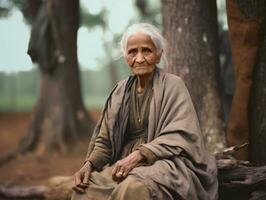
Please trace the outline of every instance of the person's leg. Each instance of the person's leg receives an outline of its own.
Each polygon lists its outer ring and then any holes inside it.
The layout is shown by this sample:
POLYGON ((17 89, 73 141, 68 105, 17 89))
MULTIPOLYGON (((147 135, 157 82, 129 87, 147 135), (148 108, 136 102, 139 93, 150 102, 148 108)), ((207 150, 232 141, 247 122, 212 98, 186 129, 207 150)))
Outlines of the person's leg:
MULTIPOLYGON (((234 95, 231 107, 227 129, 227 138, 228 146, 239 145, 248 142, 249 129, 248 112, 248 107, 250 96, 250 91, 252 83, 252 75, 256 59, 259 42, 260 20, 253 20, 245 19, 241 13, 236 3, 232 0, 227 0, 226 3, 230 38, 232 49, 233 59, 235 68, 236 86, 234 95)), ((237 159, 248 160, 248 149, 243 149, 238 152, 234 155, 237 159)))
POLYGON ((86 194, 87 193, 81 194, 82 193, 73 192, 71 199, 72 200, 89 200, 86 194))
POLYGON ((130 175, 116 187, 110 196, 108 200, 118 200, 116 199, 123 200, 150 200, 150 194, 148 188, 142 183, 133 176, 130 175))
POLYGON ((90 183, 89 181, 89 186, 85 191, 85 193, 81 193, 73 192, 73 194, 71 200, 107 200, 114 189, 117 185, 117 183, 112 180, 111 174, 113 167, 114 166, 112 166, 104 169, 103 171, 99 172, 96 171, 91 174, 90 183))

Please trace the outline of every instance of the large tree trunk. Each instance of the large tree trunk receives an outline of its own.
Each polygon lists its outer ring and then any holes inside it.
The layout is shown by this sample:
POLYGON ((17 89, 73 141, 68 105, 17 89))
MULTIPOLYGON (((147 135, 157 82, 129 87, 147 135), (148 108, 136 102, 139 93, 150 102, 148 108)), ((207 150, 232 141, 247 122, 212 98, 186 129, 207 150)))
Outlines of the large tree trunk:
MULTIPOLYGON (((248 114, 250 126, 249 131, 249 159, 253 165, 257 166, 261 166, 266 165, 266 150, 265 146, 266 140, 266 84, 265 80, 266 72, 266 19, 265 21, 266 13, 266 2, 258 0, 236 0, 237 5, 243 16, 248 20, 256 20, 256 22, 260 21, 260 24, 257 24, 258 29, 252 36, 259 39, 259 42, 255 44, 251 44, 254 49, 256 44, 258 48, 256 55, 256 65, 255 63, 252 79, 251 93, 250 94, 249 110, 248 114), (253 36, 256 32, 258 35, 253 36), (258 34, 258 30, 261 31, 258 34)), ((253 37, 252 41, 254 41, 253 37)))
POLYGON ((164 34, 169 43, 169 66, 167 70, 169 72, 180 76, 185 82, 192 97, 192 100, 196 109, 204 136, 205 136, 207 147, 211 152, 223 148, 224 144, 224 136, 221 99, 220 89, 218 84, 220 79, 219 75, 218 46, 218 37, 217 14, 216 2, 212 0, 203 1, 191 0, 193 1, 179 0, 162 0, 162 7, 164 34))
POLYGON ((51 54, 45 54, 44 63, 37 60, 41 69, 41 83, 39 99, 33 113, 32 120, 25 138, 21 141, 20 151, 27 151, 37 148, 42 152, 53 149, 59 150, 65 152, 74 143, 83 136, 89 139, 92 127, 92 122, 84 107, 81 96, 80 80, 77 58, 77 32, 79 25, 79 1, 75 0, 70 0, 66 1, 60 0, 49 0, 47 3, 48 14, 51 19, 50 33, 51 37, 46 42, 48 47, 53 46, 51 54), (52 68, 49 66, 44 66, 52 57, 47 55, 56 55, 56 61, 52 68))
POLYGON ((252 164, 261 166, 262 165, 266 165, 266 83, 265 79, 266 75, 266 26, 265 28, 266 23, 264 18, 264 21, 262 25, 263 29, 261 32, 261 45, 258 52, 258 56, 257 63, 254 70, 252 86, 251 92, 249 112, 250 126, 250 134, 249 138, 250 142, 249 149, 249 157, 252 164))

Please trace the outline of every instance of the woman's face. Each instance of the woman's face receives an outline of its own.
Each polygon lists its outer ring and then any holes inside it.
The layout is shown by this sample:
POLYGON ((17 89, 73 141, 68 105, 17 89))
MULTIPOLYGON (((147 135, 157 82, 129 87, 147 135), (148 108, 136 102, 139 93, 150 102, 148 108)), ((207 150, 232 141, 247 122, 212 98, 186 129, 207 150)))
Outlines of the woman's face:
POLYGON ((149 35, 144 34, 142 33, 137 33, 133 35, 131 35, 128 39, 126 53, 125 58, 127 63, 131 69, 134 74, 140 76, 147 75, 151 74, 154 70, 155 69, 155 65, 159 63, 160 62, 161 52, 158 54, 157 50, 149 35))

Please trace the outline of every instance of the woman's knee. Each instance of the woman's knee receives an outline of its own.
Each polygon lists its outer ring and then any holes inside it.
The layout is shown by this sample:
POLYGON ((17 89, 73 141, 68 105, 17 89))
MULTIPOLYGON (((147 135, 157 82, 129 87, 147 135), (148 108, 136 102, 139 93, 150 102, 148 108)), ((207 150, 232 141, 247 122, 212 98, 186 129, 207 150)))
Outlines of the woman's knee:
POLYGON ((143 188, 145 188, 144 184, 134 177, 132 176, 128 176, 124 181, 119 184, 121 188, 122 187, 123 187, 128 190, 133 191, 131 192, 137 191, 143 188))
POLYGON ((112 199, 118 199, 116 198, 123 199, 138 199, 139 196, 141 200, 142 199, 150 199, 149 196, 150 196, 148 188, 140 181, 133 176, 128 176, 126 179, 119 184, 118 185, 113 192, 111 196, 112 196, 112 199))
POLYGON ((73 192, 71 199, 72 200, 87 200, 86 197, 86 193, 81 193, 73 192))

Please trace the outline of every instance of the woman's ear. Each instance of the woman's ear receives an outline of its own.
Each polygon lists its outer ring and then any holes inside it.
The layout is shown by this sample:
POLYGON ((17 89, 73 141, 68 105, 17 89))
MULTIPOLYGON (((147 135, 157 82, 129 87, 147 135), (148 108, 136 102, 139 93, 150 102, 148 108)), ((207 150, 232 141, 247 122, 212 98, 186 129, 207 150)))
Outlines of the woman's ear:
POLYGON ((157 55, 156 64, 159 64, 160 62, 163 51, 162 49, 157 55))

